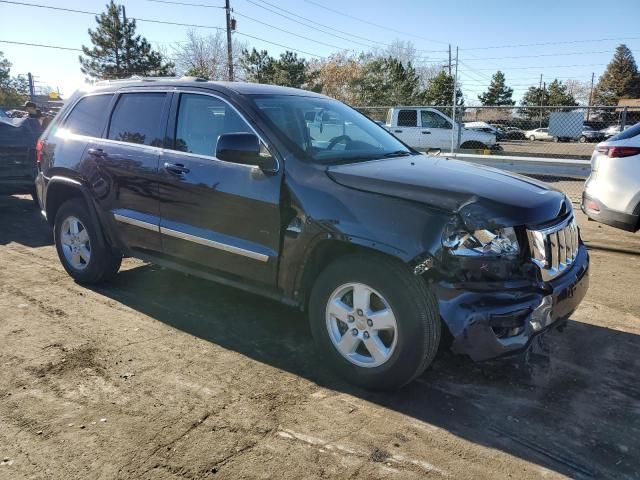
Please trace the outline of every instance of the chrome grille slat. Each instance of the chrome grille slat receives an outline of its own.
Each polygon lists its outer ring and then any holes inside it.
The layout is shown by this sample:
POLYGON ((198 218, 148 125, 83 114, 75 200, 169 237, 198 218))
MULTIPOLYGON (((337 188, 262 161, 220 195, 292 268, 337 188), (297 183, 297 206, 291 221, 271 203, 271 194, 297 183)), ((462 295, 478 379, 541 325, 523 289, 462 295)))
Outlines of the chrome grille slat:
POLYGON ((556 277, 565 271, 572 265, 576 258, 579 246, 579 231, 574 217, 570 217, 554 226, 540 230, 527 230, 527 237, 529 241, 529 246, 532 262, 537 265, 540 270, 543 280, 547 281, 556 277))

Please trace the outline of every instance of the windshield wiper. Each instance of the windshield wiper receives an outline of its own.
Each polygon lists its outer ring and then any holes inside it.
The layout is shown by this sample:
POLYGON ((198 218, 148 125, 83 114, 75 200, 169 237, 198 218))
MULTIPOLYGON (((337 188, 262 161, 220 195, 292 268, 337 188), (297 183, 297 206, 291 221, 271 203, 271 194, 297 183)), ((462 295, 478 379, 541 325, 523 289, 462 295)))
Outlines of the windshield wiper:
POLYGON ((396 151, 384 154, 384 157, 391 157, 408 156, 413 154, 409 151, 403 150, 398 150, 396 151))

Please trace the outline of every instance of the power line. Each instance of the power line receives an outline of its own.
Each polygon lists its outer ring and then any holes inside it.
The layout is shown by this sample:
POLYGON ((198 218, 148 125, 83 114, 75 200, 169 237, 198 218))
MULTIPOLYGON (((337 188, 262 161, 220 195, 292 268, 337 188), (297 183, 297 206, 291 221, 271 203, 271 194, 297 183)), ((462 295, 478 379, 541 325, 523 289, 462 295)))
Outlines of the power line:
MULTIPOLYGON (((564 68, 583 67, 600 66, 604 66, 607 64, 575 64, 573 65, 550 65, 534 66, 514 67, 510 67, 503 69, 506 71, 512 70, 529 69, 540 69, 540 70, 556 68, 564 68)), ((482 70, 487 71, 487 70, 491 71, 496 69, 494 68, 481 68, 479 69, 475 69, 474 71, 482 70)), ((470 67, 466 64, 467 68, 470 67)))
POLYGON ((4 40, 0 40, 0 43, 14 44, 16 45, 31 46, 49 48, 62 50, 73 51, 82 51, 82 49, 52 45, 32 43, 14 41, 4 40))
POLYGON ((303 39, 308 40, 321 45, 327 46, 341 50, 347 50, 342 47, 335 45, 330 44, 308 37, 301 35, 295 33, 290 31, 262 21, 241 13, 234 9, 234 14, 269 27, 303 39))
POLYGON ((611 54, 611 50, 606 50, 604 51, 575 52, 543 54, 531 55, 504 56, 500 57, 467 57, 466 61, 493 60, 511 59, 530 58, 557 56, 587 55, 588 54, 611 54))
POLYGON ((146 1, 157 3, 177 5, 186 6, 200 7, 207 8, 221 9, 225 9, 225 7, 223 6, 219 6, 207 4, 198 4, 183 2, 164 0, 148 0, 146 1))
POLYGON ((312 4, 316 6, 340 15, 374 26, 381 28, 387 31, 391 31, 405 35, 410 36, 434 43, 444 44, 448 44, 450 42, 447 42, 431 39, 408 33, 405 31, 401 31, 391 28, 387 25, 383 25, 377 24, 343 12, 331 8, 316 2, 312 0, 305 0, 305 2, 312 4))
MULTIPOLYGON (((0 0, 0 3, 12 4, 16 5, 34 7, 59 11, 92 15, 93 16, 100 15, 100 13, 81 10, 31 3, 6 0, 0 0)), ((174 22, 136 17, 130 17, 131 19, 143 22, 179 26, 210 29, 214 29, 218 31, 225 31, 225 28, 208 25, 190 24, 186 23, 174 22)), ((299 52, 308 55, 321 58, 321 55, 316 54, 292 47, 238 31, 234 32, 239 35, 240 35, 290 50, 299 52)))
MULTIPOLYGON (((596 39, 582 40, 560 41, 536 43, 524 44, 498 45, 479 47, 464 48, 465 51, 470 50, 482 50, 491 49, 512 48, 516 48, 538 46, 558 45, 565 44, 590 43, 609 41, 631 40, 640 39, 640 37, 619 37, 615 38, 608 38, 596 39)), ((309 1, 311 0, 304 0, 309 1)))

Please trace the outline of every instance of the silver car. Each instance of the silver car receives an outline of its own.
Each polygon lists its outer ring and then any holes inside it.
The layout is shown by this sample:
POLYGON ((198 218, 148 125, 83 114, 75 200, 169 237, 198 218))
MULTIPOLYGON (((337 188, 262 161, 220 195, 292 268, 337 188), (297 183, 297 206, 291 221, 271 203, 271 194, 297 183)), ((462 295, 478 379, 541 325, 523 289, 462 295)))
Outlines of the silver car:
POLYGON ((589 218, 615 227, 634 232, 640 229, 640 159, 640 123, 624 131, 597 145, 591 160, 591 173, 586 183, 583 191, 581 208, 589 218))
POLYGON ((529 139, 529 140, 533 141, 537 140, 550 141, 555 138, 549 134, 549 128, 538 128, 531 130, 525 132, 525 138, 529 139))

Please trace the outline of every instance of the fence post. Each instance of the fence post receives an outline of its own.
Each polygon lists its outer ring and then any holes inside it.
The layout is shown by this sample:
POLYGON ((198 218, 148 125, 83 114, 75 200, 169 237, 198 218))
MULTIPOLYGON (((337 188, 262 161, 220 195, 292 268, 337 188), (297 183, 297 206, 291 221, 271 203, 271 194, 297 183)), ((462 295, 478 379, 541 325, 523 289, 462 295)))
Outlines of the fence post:
POLYGON ((625 130, 624 129, 626 125, 627 116, 628 106, 624 106, 620 121, 620 130, 621 132, 625 130))
POLYGON ((458 147, 457 143, 456 126, 458 133, 462 127, 457 123, 456 116, 457 91, 458 61, 458 47, 456 47, 456 56, 455 73, 453 85, 453 95, 452 118, 451 147, 451 155, 458 147))

